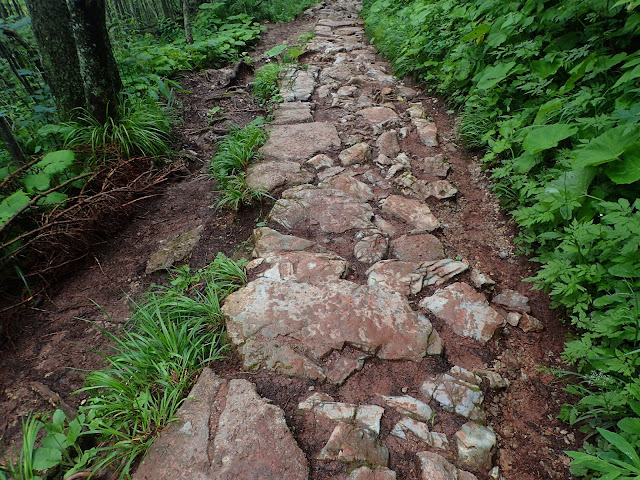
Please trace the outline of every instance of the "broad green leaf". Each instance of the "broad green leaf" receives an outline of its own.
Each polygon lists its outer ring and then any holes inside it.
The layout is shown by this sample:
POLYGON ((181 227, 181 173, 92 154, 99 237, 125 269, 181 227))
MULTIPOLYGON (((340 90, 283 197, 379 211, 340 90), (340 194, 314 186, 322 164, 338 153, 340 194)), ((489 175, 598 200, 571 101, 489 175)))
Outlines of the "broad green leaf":
POLYGON ((52 418, 52 423, 57 424, 55 425, 63 426, 66 419, 66 416, 62 409, 56 409, 52 418))
POLYGON ((33 456, 33 470, 42 470, 54 467, 60 463, 62 459, 62 452, 58 449, 48 448, 44 447, 40 447, 35 450, 33 456))
POLYGON ((598 428, 598 432, 611 444, 615 447, 632 461, 634 466, 640 466, 640 458, 637 453, 635 448, 626 440, 619 434, 602 429, 598 428))
POLYGON ((545 103, 540 107, 536 116, 534 120, 534 124, 544 124, 549 116, 549 114, 562 108, 563 106, 563 101, 560 99, 554 99, 545 103))
POLYGON ((618 422, 618 427, 625 432, 635 435, 640 436, 640 418, 624 418, 618 422))
POLYGON ((626 127, 615 127, 605 132, 594 139, 581 149, 577 151, 577 155, 574 164, 574 168, 581 168, 598 165, 610 162, 620 157, 626 149, 638 140, 638 132, 634 131, 626 132, 626 127))
POLYGON ((618 80, 614 85, 613 88, 615 88, 623 84, 636 79, 636 78, 640 77, 640 65, 636 65, 633 69, 627 71, 623 74, 621 76, 618 80))
POLYGON ((620 264, 610 267, 608 270, 609 273, 614 276, 624 278, 629 278, 640 277, 640 271, 634 265, 626 264, 620 264))
POLYGON ((506 63, 500 63, 494 66, 489 66, 484 69, 476 85, 478 89, 485 90, 489 90, 505 79, 516 64, 515 62, 510 62, 506 63))
POLYGON ((550 194, 561 194, 566 197, 576 198, 585 194, 595 175, 595 168, 585 168, 578 170, 573 170, 562 174, 556 179, 549 182, 545 187, 545 191, 550 194))
POLYGON ((60 192, 52 192, 44 197, 38 201, 38 205, 53 205, 61 203, 68 199, 68 195, 60 192))
POLYGON ((30 199, 23 190, 18 190, 11 195, 0 202, 0 226, 4 225, 13 215, 23 208, 29 203, 30 199))
POLYGON ((36 164, 34 167, 42 169, 44 173, 51 175, 62 173, 66 169, 74 163, 75 157, 75 153, 70 150, 58 150, 46 154, 41 161, 36 164))
POLYGON ((26 175, 22 178, 22 182, 25 186, 28 192, 32 193, 36 191, 40 192, 45 191, 50 188, 50 176, 44 173, 34 174, 26 175))
POLYGON ((514 160, 514 170, 518 173, 522 174, 527 173, 535 166, 539 163, 541 159, 541 155, 536 155, 526 152, 519 157, 514 160))
POLYGON ((531 71, 543 80, 550 76, 555 74, 561 66, 561 62, 550 62, 544 59, 533 61, 531 63, 531 71))
POLYGON ((266 55, 270 57, 274 57, 279 55, 283 53, 288 47, 289 46, 285 44, 281 44, 273 47, 265 52, 265 56, 266 55))
POLYGON ((473 30, 461 38, 461 42, 467 42, 472 40, 476 40, 482 37, 491 30, 491 25, 483 23, 474 28, 473 30))
POLYGON ((6 179, 9 174, 9 168, 7 167, 0 167, 0 182, 1 182, 5 179, 6 179))
POLYGON ((534 154, 550 148, 556 147, 559 142, 575 134, 578 130, 577 126, 565 124, 553 124, 537 127, 532 127, 529 131, 524 140, 523 145, 524 150, 529 153, 534 154))
POLYGON ((640 180, 640 142, 636 142, 627 148, 622 154, 622 158, 611 163, 606 169, 606 173, 612 181, 618 184, 629 184, 640 180))
POLYGON ((46 448, 56 449, 61 450, 66 448, 72 444, 68 440, 66 435, 62 433, 56 432, 58 433, 51 433, 42 439, 42 446, 46 448))

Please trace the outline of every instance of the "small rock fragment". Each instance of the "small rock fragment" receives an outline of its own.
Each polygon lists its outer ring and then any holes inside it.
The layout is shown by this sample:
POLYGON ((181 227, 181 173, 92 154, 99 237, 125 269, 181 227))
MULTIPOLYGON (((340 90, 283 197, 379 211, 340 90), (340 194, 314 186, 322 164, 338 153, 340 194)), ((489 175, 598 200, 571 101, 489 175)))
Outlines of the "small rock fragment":
POLYGON ((412 121, 423 144, 428 147, 435 147, 439 145, 438 138, 438 133, 437 126, 435 122, 423 119, 417 118, 413 118, 412 121))
POLYGON ((426 198, 433 197, 437 199, 445 199, 454 197, 458 191, 449 181, 445 180, 437 180, 432 182, 427 183, 425 187, 422 189, 422 193, 426 198))
POLYGON ((461 465, 469 470, 480 473, 489 471, 492 467, 492 458, 495 451, 497 440, 495 433, 490 427, 485 427, 473 422, 468 422, 455 434, 458 451, 458 457, 461 465))
POLYGON ((468 269, 468 265, 463 262, 450 259, 445 259, 435 262, 428 262, 425 264, 427 268, 427 273, 425 278, 424 285, 433 285, 438 286, 443 284, 452 278, 464 272, 468 269))
POLYGON ((387 256, 389 245, 388 238, 378 232, 369 233, 365 231, 360 235, 357 236, 358 241, 354 247, 354 254, 358 261, 367 264, 372 264, 378 262, 387 256))
POLYGON ((425 403, 408 395, 400 396, 382 396, 384 402, 391 407, 395 408, 401 413, 411 418, 424 422, 432 421, 431 420, 434 414, 431 408, 425 403))
POLYGON ((391 434, 403 439, 407 439, 407 433, 411 433, 417 438, 431 447, 446 450, 448 447, 448 440, 445 434, 430 431, 425 423, 417 421, 411 418, 404 418, 397 423, 392 430, 391 434))
POLYGON ((376 263, 365 273, 368 277, 367 283, 370 285, 376 285, 399 293, 403 295, 414 295, 418 293, 422 290, 424 277, 426 273, 426 267, 422 264, 418 264, 410 262, 404 262, 396 260, 384 260, 376 263))
POLYGON ((479 293, 466 283, 455 283, 445 288, 437 290, 433 296, 423 299, 419 305, 428 310, 446 323, 454 333, 485 343, 492 338, 496 330, 504 324, 504 318, 491 307, 483 295, 479 293))
POLYGON ((313 157, 305 163, 310 165, 317 170, 325 168, 332 167, 334 163, 331 158, 324 154, 320 154, 313 157))
POLYGON ((379 466, 372 469, 366 466, 364 466, 354 470, 347 478, 347 480, 396 480, 396 472, 393 471, 385 467, 381 467, 379 466))
POLYGON ((530 308, 528 304, 529 300, 527 297, 514 290, 507 289, 493 298, 492 302, 508 310, 523 313, 530 313, 530 308))
POLYGON ((347 463, 354 463, 365 464, 368 466, 387 466, 389 459, 389 453, 387 448, 381 444, 376 434, 370 430, 365 428, 360 428, 349 424, 339 423, 334 430, 329 440, 317 458, 320 460, 335 460, 347 463))
POLYGON ((432 452, 418 452, 417 455, 422 467, 422 473, 421 480, 477 480, 476 476, 468 472, 459 469, 449 462, 442 456, 432 452))
POLYGON ((522 314, 517 312, 508 312, 506 319, 507 323, 510 325, 515 327, 519 325, 520 321, 522 318, 522 314))
POLYGON ((205 226, 201 225, 185 233, 181 234, 169 241, 163 244, 156 253, 154 253, 147 263, 145 273, 148 274, 167 268, 184 259, 191 253, 198 243, 205 226))
POLYGON ((377 124, 393 120, 399 118, 396 112, 390 108, 386 107, 370 107, 364 109, 357 112, 357 114, 361 115, 368 121, 372 123, 377 124))
POLYGON ((400 219, 412 226, 414 232, 425 231, 432 231, 440 227, 440 223, 426 204, 422 203, 417 200, 398 195, 391 195, 381 202, 381 207, 383 212, 400 219))
POLYGON ((426 380, 420 388, 421 393, 430 399, 437 401, 444 409, 473 420, 484 421, 485 417, 485 413, 482 407, 484 397, 481 388, 482 381, 479 377, 461 367, 455 366, 447 373, 439 375, 433 380, 426 380))
POLYGON ((492 288, 496 282, 487 275, 474 268, 471 272, 470 278, 475 287, 479 289, 486 286, 492 288))
POLYGON ((526 313, 523 313, 519 326, 525 333, 534 332, 539 332, 544 330, 544 326, 541 321, 534 317, 526 313))
POLYGON ((254 245, 253 256, 261 258, 265 256, 269 253, 291 251, 303 251, 315 246, 316 244, 309 240, 290 235, 285 235, 267 227, 263 227, 253 230, 253 236, 254 245))
POLYGON ((362 142, 354 145, 344 150, 339 154, 339 158, 343 166, 347 166, 352 165, 358 163, 363 163, 371 158, 371 151, 370 146, 366 143, 362 142))
POLYGON ((439 154, 434 156, 425 158, 417 163, 419 169, 425 173, 432 175, 437 177, 446 178, 448 174, 451 167, 449 163, 442 154, 439 154))
POLYGON ((398 141, 398 136, 396 130, 391 130, 381 134, 377 141, 377 146, 379 150, 380 154, 384 155, 391 158, 395 158, 400 152, 400 147, 398 141))
POLYGON ((438 238, 428 233, 423 234, 403 235, 391 241, 391 247, 393 255, 399 260, 404 261, 418 263, 426 261, 437 261, 445 258, 444 247, 438 238))
POLYGON ((498 373, 494 371, 490 370, 481 369, 477 369, 472 372, 482 378, 487 380, 489 384, 489 388, 494 389, 502 389, 507 388, 510 384, 509 380, 503 377, 498 373))

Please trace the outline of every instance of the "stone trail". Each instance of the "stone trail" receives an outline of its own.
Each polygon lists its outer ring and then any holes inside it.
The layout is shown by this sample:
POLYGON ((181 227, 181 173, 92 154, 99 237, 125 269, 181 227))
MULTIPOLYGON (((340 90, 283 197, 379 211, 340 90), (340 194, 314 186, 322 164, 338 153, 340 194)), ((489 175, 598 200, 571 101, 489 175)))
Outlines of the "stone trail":
MULTIPOLYGON (((436 125, 426 114, 417 92, 397 81, 366 40, 356 1, 331 0, 306 12, 317 19, 313 38, 307 46, 310 68, 287 68, 280 81, 284 103, 277 108, 262 160, 248 169, 247 184, 269 190, 279 197, 270 214, 270 226, 254 230, 254 259, 249 266, 252 282, 228 298, 223 307, 229 337, 246 370, 263 369, 278 375, 299 377, 337 385, 344 384, 370 360, 421 362, 425 356, 440 356, 447 347, 430 318, 452 333, 480 344, 487 342, 507 323, 533 332, 543 327, 531 314, 525 297, 511 291, 499 294, 491 305, 484 293, 495 283, 479 271, 471 271, 472 286, 458 279, 470 266, 445 249, 437 236, 443 220, 436 217, 424 200, 454 201, 458 190, 447 179, 450 169, 436 125), (426 156, 402 150, 403 140, 413 134, 426 156), (428 288, 431 293, 416 304, 409 298, 428 288)), ((497 440, 492 428, 486 425, 483 378, 490 388, 506 388, 509 384, 494 371, 475 374, 455 365, 449 371, 411 384, 411 394, 367 392, 370 404, 353 404, 317 392, 299 400, 298 413, 329 422, 333 429, 321 451, 303 453, 288 426, 282 410, 257 394, 255 386, 247 380, 224 380, 206 368, 174 422, 160 435, 135 475, 136 479, 246 479, 291 480, 311 478, 308 455, 316 455, 315 461, 346 463, 355 468, 343 479, 395 479, 386 436, 421 444, 415 458, 421 480, 465 480, 502 477, 493 464, 497 440), (453 435, 431 429, 436 415, 451 415, 467 423, 453 435), (399 419, 391 431, 380 431, 381 418, 392 413, 399 419)))

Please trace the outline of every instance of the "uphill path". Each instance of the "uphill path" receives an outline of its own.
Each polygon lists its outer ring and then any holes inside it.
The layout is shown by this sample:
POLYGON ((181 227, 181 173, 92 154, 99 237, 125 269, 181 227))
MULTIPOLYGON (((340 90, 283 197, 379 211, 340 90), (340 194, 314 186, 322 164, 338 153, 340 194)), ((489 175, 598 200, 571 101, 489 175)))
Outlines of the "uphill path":
POLYGON ((224 308, 228 336, 234 348, 235 364, 204 370, 177 418, 158 438, 137 471, 136 480, 183 479, 276 480, 329 479, 408 479, 441 480, 570 478, 563 450, 576 439, 554 419, 563 395, 550 376, 536 369, 536 365, 558 363, 564 333, 548 310, 545 297, 520 281, 531 272, 525 260, 514 257, 510 228, 489 194, 476 161, 465 159, 453 141, 452 116, 439 101, 396 79, 368 41, 354 0, 329 0, 305 13, 314 16, 313 36, 302 58, 306 65, 287 69, 280 83, 284 103, 277 106, 262 160, 248 168, 248 185, 269 190, 276 199, 265 226, 254 229, 249 285, 227 298, 224 308))

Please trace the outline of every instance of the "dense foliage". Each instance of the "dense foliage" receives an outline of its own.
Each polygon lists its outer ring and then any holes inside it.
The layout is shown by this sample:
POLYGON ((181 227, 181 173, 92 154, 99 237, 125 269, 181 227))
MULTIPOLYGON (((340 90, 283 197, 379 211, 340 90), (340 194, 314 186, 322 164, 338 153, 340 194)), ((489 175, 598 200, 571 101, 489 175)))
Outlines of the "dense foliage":
POLYGON ((617 434, 601 429, 597 446, 586 446, 590 456, 577 455, 573 471, 598 479, 638 474, 640 395, 640 205, 638 183, 640 179, 640 101, 639 2, 634 0, 441 0, 365 0, 366 28, 382 52, 390 58, 397 73, 415 76, 460 106, 459 134, 468 146, 488 149, 484 161, 491 168, 495 189, 522 228, 519 240, 524 253, 534 253, 542 266, 532 282, 549 292, 556 306, 563 307, 580 335, 568 342, 564 357, 578 367, 580 382, 571 389, 581 397, 575 405, 566 406, 561 416, 570 423, 586 422, 589 429, 603 427, 617 430, 617 434), (622 441, 634 444, 629 450, 622 441))

